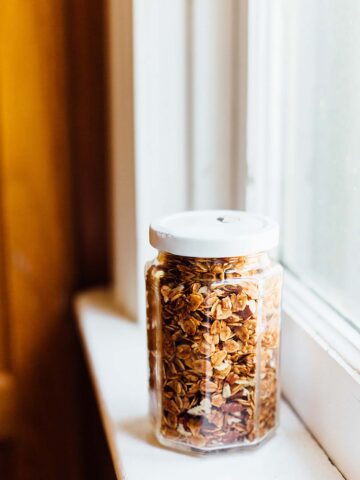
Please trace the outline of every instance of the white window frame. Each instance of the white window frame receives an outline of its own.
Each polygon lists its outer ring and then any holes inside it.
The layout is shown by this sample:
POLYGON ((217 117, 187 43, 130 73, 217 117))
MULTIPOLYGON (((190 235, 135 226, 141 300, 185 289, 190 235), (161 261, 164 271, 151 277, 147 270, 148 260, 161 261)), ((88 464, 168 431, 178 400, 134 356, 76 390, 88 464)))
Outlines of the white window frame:
MULTIPOLYGON (((279 2, 264 0, 196 0, 192 3, 179 0, 150 2, 146 0, 109 0, 110 89, 111 93, 113 234, 114 256, 114 284, 116 298, 123 312, 137 319, 144 319, 143 264, 153 254, 147 245, 146 227, 151 216, 166 213, 168 209, 199 208, 194 192, 202 192, 198 200, 221 207, 244 208, 269 215, 281 221, 281 158, 285 155, 281 111, 277 106, 284 101, 281 22, 278 14, 279 2), (170 162, 176 175, 178 192, 172 196, 170 206, 163 200, 169 192, 164 174, 156 175, 152 170, 155 163, 163 173, 170 162), (232 188, 236 177, 237 196, 231 199, 225 198, 221 189, 216 197, 213 187, 220 168, 226 173, 227 188, 232 188), (233 105, 231 121, 223 123, 218 132, 216 113, 220 104, 224 116, 233 105), (197 96, 195 87, 206 83, 208 103, 204 104, 197 96), (173 52, 163 40, 168 34, 179 57, 174 60, 173 52), (230 39, 225 33, 239 24, 239 31, 230 39), (176 135, 169 135, 166 128, 169 123, 176 126, 176 135), (160 15, 165 15, 167 20, 159 29, 156 23, 160 15), (215 173, 200 181, 203 171, 215 173), (231 48, 231 57, 223 57, 223 51, 231 48), (208 119, 205 125, 198 122, 202 114, 208 119), (154 198, 155 214, 148 198, 154 198), (206 40, 206 30, 212 39, 211 45, 206 40), (191 50, 190 41, 196 44, 195 52, 191 50), (154 72, 151 61, 158 65, 154 72), (173 101, 163 102, 163 96, 173 101)), ((286 271, 283 302, 282 377, 283 393, 338 468, 350 479, 360 478, 358 455, 358 440, 360 436, 360 337, 345 320, 290 273, 286 271)))
MULTIPOLYGON (((360 426, 360 334, 352 325, 294 275, 285 268, 283 300, 282 367, 282 383, 283 393, 331 459, 345 476, 350 479, 360 478, 359 446, 360 426)), ((247 139, 248 183, 246 195, 246 209, 267 214, 281 221, 282 190, 281 185, 282 165, 287 153, 286 140, 287 136, 280 106, 291 99, 291 90, 284 87, 286 65, 284 61, 284 43, 281 37, 282 31, 281 16, 277 10, 281 5, 277 2, 268 2, 264 0, 253 0, 249 2, 248 29, 248 122, 247 139)))

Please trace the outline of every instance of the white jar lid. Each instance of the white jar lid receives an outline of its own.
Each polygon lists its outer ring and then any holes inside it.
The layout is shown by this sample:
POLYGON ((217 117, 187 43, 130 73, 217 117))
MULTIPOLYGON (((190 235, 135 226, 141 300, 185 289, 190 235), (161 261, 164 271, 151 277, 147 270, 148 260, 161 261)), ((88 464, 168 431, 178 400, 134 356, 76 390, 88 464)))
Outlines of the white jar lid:
POLYGON ((151 245, 160 251, 164 251, 175 255, 206 258, 244 256, 270 250, 277 246, 279 238, 279 229, 277 223, 266 217, 236 210, 205 210, 201 211, 187 211, 160 218, 151 223, 149 234, 151 245))

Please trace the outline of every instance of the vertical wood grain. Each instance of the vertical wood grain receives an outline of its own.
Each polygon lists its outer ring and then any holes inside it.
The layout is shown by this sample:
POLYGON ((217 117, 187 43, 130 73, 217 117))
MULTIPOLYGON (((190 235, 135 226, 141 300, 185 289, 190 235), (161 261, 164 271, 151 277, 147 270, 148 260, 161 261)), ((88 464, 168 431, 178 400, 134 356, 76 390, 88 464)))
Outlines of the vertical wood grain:
MULTIPOLYGON (((111 258, 110 241, 111 233, 109 215, 110 184, 108 153, 108 111, 109 107, 107 87, 107 24, 106 20, 107 0, 78 0, 74 2, 67 2, 67 27, 68 37, 67 46, 69 98, 69 117, 70 143, 72 162, 72 204, 74 220, 73 228, 75 248, 76 290, 109 283, 111 276, 111 258)), ((81 358, 81 437, 83 449, 84 467, 83 478, 107 480, 114 479, 115 475, 92 387, 86 366, 81 358)), ((121 18, 127 28, 126 18, 117 16, 111 20, 115 22, 121 18)), ((129 122, 127 115, 122 114, 118 121, 129 122)), ((125 77, 124 72, 121 72, 120 81, 125 77)))
POLYGON ((19 429, 18 420, 18 395, 16 382, 16 378, 13 372, 4 370, 0 372, 0 440, 6 441, 15 437, 19 429))
POLYGON ((13 447, 11 443, 7 442, 0 442, 0 470, 2 477, 6 480, 15 480, 14 475, 14 462, 13 447))
POLYGON ((16 444, 18 477, 22 479, 77 479, 82 477, 82 458, 79 439, 77 372, 74 335, 69 315, 70 300, 75 281, 74 250, 72 239, 71 170, 69 144, 65 46, 65 2, 61 0, 29 2, 17 0, 3 0, 0 7, 1 37, 1 108, 0 117, 2 137, 1 167, 2 183, 3 234, 5 243, 4 266, 7 276, 7 312, 10 319, 10 348, 12 369, 20 389, 22 415, 20 432, 16 444))
MULTIPOLYGON (((6 282, 5 259, 6 252, 4 228, 3 207, 3 186, 2 163, 2 133, 0 127, 0 371, 9 367, 10 360, 9 351, 9 325, 7 311, 7 297, 6 282)), ((3 66, 0 60, 0 68, 3 66)), ((0 97, 0 109, 1 107, 1 95, 0 97)), ((0 12, 1 14, 1 7, 0 12)))
MULTIPOLYGON (((110 237, 108 212, 109 194, 108 163, 107 102, 106 27, 105 15, 107 0, 77 0, 73 2, 67 2, 67 27, 68 37, 67 50, 69 97, 69 128, 72 159, 73 187, 73 210, 75 218, 74 222, 76 265, 78 280, 78 287, 85 288, 94 284, 108 282, 110 265, 109 251, 110 237)), ((127 116, 122 115, 125 121, 129 121, 127 116)))

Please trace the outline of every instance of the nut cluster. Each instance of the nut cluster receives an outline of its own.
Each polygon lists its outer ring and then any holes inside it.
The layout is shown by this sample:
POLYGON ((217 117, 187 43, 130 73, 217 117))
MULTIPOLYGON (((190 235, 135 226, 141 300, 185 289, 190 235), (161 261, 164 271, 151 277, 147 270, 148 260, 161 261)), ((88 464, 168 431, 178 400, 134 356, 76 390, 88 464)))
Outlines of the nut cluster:
POLYGON ((161 268, 150 269, 147 276, 150 377, 150 387, 152 392, 156 391, 155 378, 155 360, 156 352, 160 355, 158 360, 161 365, 157 400, 160 404, 160 428, 162 437, 199 448, 214 448, 256 441, 274 427, 276 420, 277 390, 277 363, 279 332, 280 281, 278 277, 269 277, 265 283, 265 295, 260 296, 259 283, 256 279, 257 270, 248 265, 248 259, 244 257, 213 259, 182 257, 169 254, 161 254, 161 268))

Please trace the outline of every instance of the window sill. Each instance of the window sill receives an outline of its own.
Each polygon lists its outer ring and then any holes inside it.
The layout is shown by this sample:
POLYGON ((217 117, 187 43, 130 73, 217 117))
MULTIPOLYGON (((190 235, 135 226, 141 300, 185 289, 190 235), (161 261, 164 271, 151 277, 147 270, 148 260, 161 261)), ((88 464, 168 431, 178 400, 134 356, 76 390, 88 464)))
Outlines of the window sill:
POLYGON ((335 480, 343 478, 286 402, 282 400, 280 426, 276 435, 273 439, 259 448, 248 451, 198 457, 180 454, 165 449, 158 445, 151 432, 151 425, 147 414, 148 408, 146 334, 144 326, 126 320, 114 309, 110 291, 95 291, 78 296, 76 300, 77 320, 82 341, 107 438, 118 478, 136 479, 145 478, 149 471, 156 472, 156 479, 211 478, 233 478, 233 472, 241 472, 241 476, 246 478, 288 480, 290 472, 293 480, 316 480, 320 479, 335 480))
POLYGON ((282 386, 284 395, 337 467, 350 480, 360 478, 359 446, 360 428, 360 355, 358 335, 342 318, 312 292, 290 274, 286 274, 284 286, 282 341, 282 386))

